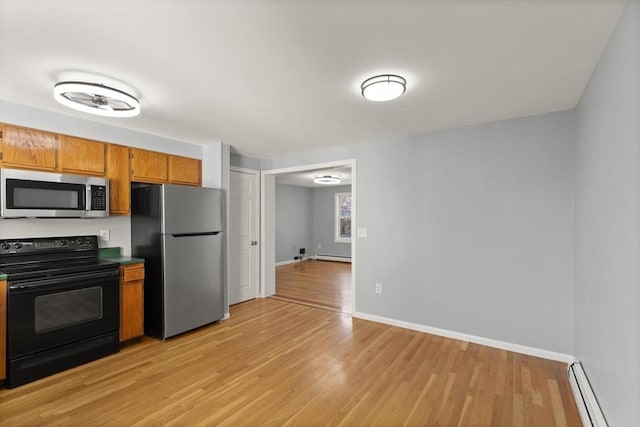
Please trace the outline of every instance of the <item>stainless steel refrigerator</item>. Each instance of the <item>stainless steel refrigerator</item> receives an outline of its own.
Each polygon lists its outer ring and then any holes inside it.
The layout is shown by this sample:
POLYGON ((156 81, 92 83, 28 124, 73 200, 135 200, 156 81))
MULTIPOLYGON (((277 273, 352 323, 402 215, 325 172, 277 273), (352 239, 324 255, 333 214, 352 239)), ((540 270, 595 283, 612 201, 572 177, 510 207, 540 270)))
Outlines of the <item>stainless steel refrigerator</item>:
POLYGON ((223 289, 223 199, 221 190, 163 184, 131 183, 131 234, 132 256, 143 258, 145 262, 144 307, 145 334, 157 338, 164 339, 215 321, 222 319, 224 314, 223 289))

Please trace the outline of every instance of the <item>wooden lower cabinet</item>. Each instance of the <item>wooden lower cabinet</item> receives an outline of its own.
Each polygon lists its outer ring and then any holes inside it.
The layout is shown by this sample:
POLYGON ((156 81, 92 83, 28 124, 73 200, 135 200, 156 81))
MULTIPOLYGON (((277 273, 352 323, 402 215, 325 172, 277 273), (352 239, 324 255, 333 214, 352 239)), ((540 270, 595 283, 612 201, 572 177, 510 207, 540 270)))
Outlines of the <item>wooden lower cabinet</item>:
POLYGON ((6 280, 0 280, 0 381, 6 377, 6 322, 7 316, 6 307, 7 297, 6 280))
POLYGON ((133 264, 120 267, 120 323, 119 336, 121 342, 144 335, 144 264, 133 264))

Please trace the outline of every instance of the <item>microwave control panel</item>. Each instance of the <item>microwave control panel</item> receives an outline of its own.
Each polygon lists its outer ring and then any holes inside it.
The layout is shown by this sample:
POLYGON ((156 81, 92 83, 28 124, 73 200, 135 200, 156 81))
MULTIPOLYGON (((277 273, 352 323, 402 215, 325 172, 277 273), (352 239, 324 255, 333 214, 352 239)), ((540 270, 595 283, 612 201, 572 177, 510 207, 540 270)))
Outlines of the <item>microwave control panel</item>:
POLYGON ((91 185, 91 210, 95 210, 102 211, 106 210, 107 206, 107 191, 106 186, 102 185, 91 185))

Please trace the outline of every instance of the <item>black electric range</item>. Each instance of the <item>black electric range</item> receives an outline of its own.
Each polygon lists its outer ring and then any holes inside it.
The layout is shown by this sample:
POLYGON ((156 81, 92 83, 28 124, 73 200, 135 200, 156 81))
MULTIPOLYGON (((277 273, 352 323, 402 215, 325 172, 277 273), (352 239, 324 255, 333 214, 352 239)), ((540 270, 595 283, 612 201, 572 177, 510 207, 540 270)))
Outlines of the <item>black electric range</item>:
POLYGON ((119 263, 98 259, 98 236, 66 236, 49 238, 8 239, 0 240, 0 271, 7 275, 7 386, 11 388, 119 351, 119 263))

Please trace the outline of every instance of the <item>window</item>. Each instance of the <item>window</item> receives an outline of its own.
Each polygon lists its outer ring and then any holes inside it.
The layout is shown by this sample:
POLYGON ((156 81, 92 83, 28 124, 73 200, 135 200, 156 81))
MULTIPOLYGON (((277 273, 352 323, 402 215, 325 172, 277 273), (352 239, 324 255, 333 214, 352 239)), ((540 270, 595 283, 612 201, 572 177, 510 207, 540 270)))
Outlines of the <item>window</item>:
POLYGON ((335 193, 335 242, 340 243, 351 243, 351 205, 352 201, 351 197, 351 193, 335 193))

